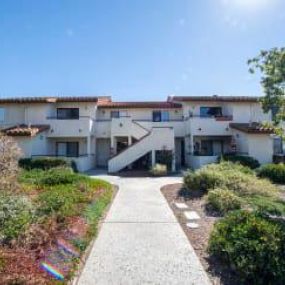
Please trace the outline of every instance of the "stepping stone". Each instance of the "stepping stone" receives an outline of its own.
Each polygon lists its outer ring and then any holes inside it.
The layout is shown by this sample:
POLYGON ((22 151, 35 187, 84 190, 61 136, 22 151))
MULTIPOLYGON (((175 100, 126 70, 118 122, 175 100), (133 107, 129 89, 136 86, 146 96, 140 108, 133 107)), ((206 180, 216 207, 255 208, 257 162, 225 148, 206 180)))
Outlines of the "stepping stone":
POLYGON ((185 217, 189 220, 196 220, 200 219, 200 217, 197 213, 196 211, 187 211, 185 212, 184 213, 185 217))
POLYGON ((175 206, 179 209, 188 209, 188 206, 184 203, 175 203, 175 206))
POLYGON ((187 225, 186 223, 187 227, 192 228, 190 229, 195 229, 199 228, 199 225, 196 223, 187 223, 187 225))

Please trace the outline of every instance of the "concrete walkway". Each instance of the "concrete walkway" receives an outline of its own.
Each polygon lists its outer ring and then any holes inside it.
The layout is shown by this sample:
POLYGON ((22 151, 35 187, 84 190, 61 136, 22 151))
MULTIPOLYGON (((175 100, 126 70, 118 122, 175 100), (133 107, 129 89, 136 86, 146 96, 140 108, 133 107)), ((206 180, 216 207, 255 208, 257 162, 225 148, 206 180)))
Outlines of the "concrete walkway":
POLYGON ((211 284, 199 260, 163 196, 160 191, 161 186, 168 184, 181 182, 181 178, 177 177, 153 178, 124 178, 102 175, 96 175, 96 177, 104 179, 119 186, 119 191, 114 201, 87 260, 86 264, 77 284, 84 285, 107 285, 120 284, 124 285, 149 284, 171 284, 188 285, 193 284, 198 285, 211 284))

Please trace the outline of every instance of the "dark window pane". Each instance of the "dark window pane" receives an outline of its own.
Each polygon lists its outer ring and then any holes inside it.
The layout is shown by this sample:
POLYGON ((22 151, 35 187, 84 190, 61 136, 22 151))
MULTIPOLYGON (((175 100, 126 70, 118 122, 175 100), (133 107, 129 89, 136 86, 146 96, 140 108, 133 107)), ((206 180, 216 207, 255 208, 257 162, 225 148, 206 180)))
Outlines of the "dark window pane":
POLYGON ((67 145, 67 156, 76 157, 78 156, 78 142, 68 142, 67 145))
POLYGON ((79 108, 57 108, 57 118, 60 119, 79 119, 79 108))
POLYGON ((111 111, 111 118, 119 118, 120 116, 120 115, 119 111, 111 111))
POLYGON ((161 111, 153 111, 153 122, 161 122, 161 111))
POLYGON ((217 117, 222 116, 222 108, 220 107, 200 107, 200 116, 203 117, 217 117))

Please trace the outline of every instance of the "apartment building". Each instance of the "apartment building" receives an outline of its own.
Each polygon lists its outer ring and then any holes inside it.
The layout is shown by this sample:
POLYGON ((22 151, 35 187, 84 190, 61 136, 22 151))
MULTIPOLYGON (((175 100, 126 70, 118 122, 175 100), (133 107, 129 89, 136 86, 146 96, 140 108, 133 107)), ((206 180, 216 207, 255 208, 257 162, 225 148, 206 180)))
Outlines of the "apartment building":
POLYGON ((147 168, 159 161, 161 152, 168 151, 173 154, 172 170, 182 167, 191 167, 195 169, 209 163, 215 162, 220 155, 228 153, 234 153, 253 156, 263 164, 272 162, 275 147, 272 129, 263 128, 261 122, 271 120, 271 114, 265 114, 258 99, 254 97, 197 96, 179 97, 173 96, 162 102, 113 102, 111 97, 56 97, 18 98, 0 99, 0 129, 6 134, 13 137, 22 149, 23 157, 62 157, 70 161, 75 161, 79 170, 84 171, 97 167, 107 168, 109 172, 116 172, 125 169, 147 168))

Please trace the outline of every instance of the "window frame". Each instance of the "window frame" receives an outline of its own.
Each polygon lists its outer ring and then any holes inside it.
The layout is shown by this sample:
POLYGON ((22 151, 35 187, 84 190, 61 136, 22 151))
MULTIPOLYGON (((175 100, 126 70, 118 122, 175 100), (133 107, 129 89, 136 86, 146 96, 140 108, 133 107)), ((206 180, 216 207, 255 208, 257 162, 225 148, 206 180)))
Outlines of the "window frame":
POLYGON ((76 108, 71 107, 73 108, 57 108, 57 119, 60 120, 79 120, 80 117, 79 112, 79 108, 74 107, 76 108), (62 110, 66 111, 70 111, 69 116, 64 117, 59 115, 60 111, 64 111, 62 110), (72 114, 73 110, 74 112, 76 109, 76 115, 72 114))
POLYGON ((57 142, 56 143, 56 156, 69 157, 79 157, 79 142, 69 142, 59 141, 57 142), (58 145, 61 144, 65 144, 66 146, 66 154, 63 156, 58 154, 58 145), (76 152, 75 155, 71 154, 70 153, 70 146, 71 144, 75 144, 76 148, 76 152))
POLYGON ((116 119, 120 118, 120 111, 118 110, 112 110, 110 113, 110 115, 111 119, 116 118, 116 119), (115 116, 112 114, 117 114, 115 116))
POLYGON ((200 117, 205 118, 214 118, 223 116, 223 111, 221 106, 200 106, 200 117), (220 111, 215 113, 217 114, 214 115, 208 114, 201 111, 206 109, 208 109, 208 113, 210 109, 215 109, 220 111))

